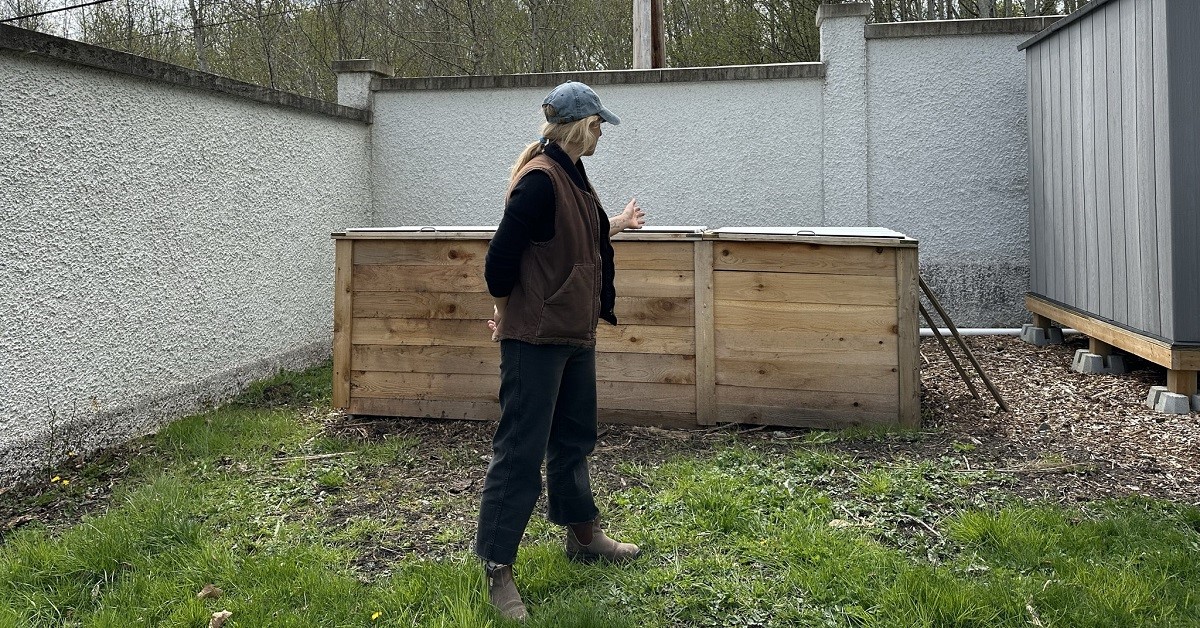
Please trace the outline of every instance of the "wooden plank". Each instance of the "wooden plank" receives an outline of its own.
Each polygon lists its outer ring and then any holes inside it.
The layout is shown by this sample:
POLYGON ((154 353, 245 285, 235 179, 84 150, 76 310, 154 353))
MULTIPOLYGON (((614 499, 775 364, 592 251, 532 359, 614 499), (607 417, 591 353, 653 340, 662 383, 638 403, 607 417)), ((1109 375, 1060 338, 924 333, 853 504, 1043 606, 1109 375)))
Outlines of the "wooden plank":
POLYGON ((1125 190, 1123 134, 1122 85, 1122 41, 1119 3, 1110 3, 1104 7, 1107 46, 1105 59, 1107 76, 1108 164, 1109 185, 1108 190, 1108 203, 1110 218, 1110 247, 1112 271, 1113 320, 1129 321, 1126 245, 1126 207, 1124 201, 1125 190))
POLYGON ((1167 373, 1167 387, 1169 392, 1190 396, 1197 394, 1197 370, 1180 370, 1170 369, 1167 373))
POLYGON ((352 343, 358 345, 406 345, 491 347, 495 344, 484 320, 395 319, 375 318, 354 318, 353 323, 352 343))
POLYGON ((646 411, 657 411, 695 413, 695 387, 690 385, 626 382, 616 382, 598 381, 597 386, 598 407, 605 409, 616 409, 646 411))
POLYGON ((690 298, 694 296, 693 273, 689 271, 665 270, 640 270, 632 272, 617 272, 614 281, 617 295, 636 297, 679 297, 690 298))
POLYGON ((1089 338, 1089 346, 1088 351, 1092 354, 1104 356, 1112 355, 1113 346, 1094 338, 1089 338))
POLYGON ((1193 68, 1198 48, 1196 34, 1200 32, 1200 12, 1194 3, 1168 2, 1166 6, 1168 30, 1167 38, 1169 74, 1170 127, 1168 131, 1171 171, 1170 186, 1173 223, 1170 234, 1170 245, 1173 252, 1173 282, 1174 301, 1172 309, 1175 326, 1170 338, 1176 342, 1200 342, 1200 287, 1195 274, 1200 265, 1200 247, 1196 246, 1200 225, 1200 178, 1195 175, 1200 172, 1200 118, 1195 113, 1196 103, 1200 102, 1200 74, 1193 68), (1188 69, 1180 72, 1179 59, 1187 59, 1188 69))
POLYGON ((659 325, 676 326, 693 326, 695 322, 695 308, 693 299, 680 297, 634 297, 618 296, 616 300, 615 313, 621 324, 659 325))
POLYGON ((1026 294, 1026 309, 1046 316, 1063 325, 1077 330, 1086 335, 1170 369, 1185 370, 1200 370, 1200 348, 1173 348, 1165 343, 1095 318, 1083 315, 1048 302, 1031 294, 1026 294))
POLYGON ((897 367, 894 363, 855 365, 853 370, 835 371, 818 362, 795 360, 750 360, 716 359, 716 385, 802 390, 854 392, 860 390, 898 394, 899 390, 897 367))
POLYGON ((898 414, 897 399, 894 394, 861 391, 839 392, 740 387, 722 385, 717 387, 718 409, 718 422, 725 422, 822 427, 842 427, 873 424, 896 424, 898 414))
POLYGON ((748 361, 758 360, 791 362, 816 367, 824 365, 831 369, 845 368, 850 370, 862 366, 872 366, 885 365, 890 368, 899 366, 897 344, 894 336, 891 341, 882 345, 872 342, 857 348, 845 347, 829 343, 817 344, 803 344, 793 340, 785 345, 758 342, 754 344, 739 344, 727 345, 718 343, 715 351, 716 359, 748 361))
POLYGON ((472 374, 385 372, 368 371, 352 371, 352 397, 373 397, 457 401, 473 401, 498 402, 500 379, 498 372, 491 376, 472 374))
POLYGON ((918 246, 918 240, 911 238, 868 236, 864 237, 852 236, 810 235, 798 235, 788 236, 771 233, 727 233, 718 235, 706 235, 704 239, 709 239, 719 243, 734 242, 753 242, 781 244, 794 246, 799 245, 813 245, 825 247, 861 247, 884 248, 912 248, 918 246))
POLYGON ((695 336, 696 358, 695 362, 696 404, 696 421, 701 425, 711 425, 716 423, 716 401, 715 394, 716 376, 714 304, 715 287, 713 266, 715 242, 707 241, 696 242, 694 249, 695 303, 695 336))
POLYGON ((1030 289, 1037 292, 1044 292, 1045 288, 1040 275, 1043 265, 1040 248, 1042 235, 1038 224, 1042 216, 1041 147, 1041 108, 1034 104, 1040 97, 1040 75, 1035 60, 1038 54, 1036 49, 1025 51, 1026 71, 1026 118, 1029 124, 1029 148, 1027 166, 1027 175, 1029 183, 1030 218, 1029 222, 1030 250, 1030 289))
POLYGON ((894 306, 896 302, 894 277, 880 276, 854 276, 831 274, 769 272, 745 272, 722 271, 714 273, 714 290, 717 298, 727 301, 762 301, 862 305, 894 306))
POLYGON ((1053 324, 1053 321, 1047 317, 1043 316, 1039 314, 1033 314, 1033 325, 1048 331, 1053 324))
POLYGON ((840 246, 816 244, 801 244, 731 241, 714 241, 714 269, 719 270, 812 273, 850 275, 867 275, 895 277, 895 256, 885 247, 840 246))
POLYGON ((1157 211, 1155 193, 1155 151, 1153 26, 1150 2, 1137 2, 1133 4, 1134 14, 1136 73, 1137 140, 1135 152, 1137 164, 1137 212, 1139 229, 1140 291, 1139 296, 1143 312, 1142 324, 1134 326, 1155 335, 1162 335, 1161 312, 1160 304, 1164 287, 1160 281, 1158 257, 1157 211))
POLYGON ((1053 176, 1053 141, 1058 124, 1052 114, 1052 96, 1054 92, 1051 76, 1051 46, 1037 46, 1040 65, 1042 123, 1042 149, 1041 170, 1042 188, 1039 227, 1041 231, 1041 238, 1042 247, 1040 256, 1042 261, 1041 280, 1047 294, 1055 294, 1057 290, 1057 259, 1055 255, 1058 245, 1058 236, 1055 213, 1057 206, 1053 176))
POLYGON ((354 248, 354 264, 359 265, 476 265, 482 268, 488 247, 489 242, 476 240, 364 240, 354 248))
POLYGON ((1060 218, 1059 225, 1062 257, 1059 261, 1058 270, 1061 282, 1057 298, 1067 303, 1076 304, 1074 279, 1076 266, 1074 247, 1072 189, 1071 162, 1071 113, 1070 90, 1069 35, 1064 33, 1055 38, 1056 52, 1058 110, 1056 118, 1059 129, 1057 153, 1055 159, 1058 183, 1060 218))
POLYGON ((1097 273, 1099 297, 1098 315, 1112 320, 1115 316, 1113 289, 1114 261, 1112 235, 1112 209, 1110 201, 1111 177, 1110 168, 1109 129, 1110 121, 1108 109, 1110 88, 1107 63, 1108 35, 1105 10, 1099 10, 1091 20, 1092 27, 1093 57, 1092 65, 1095 143, 1094 156, 1095 180, 1093 193, 1095 198, 1097 244, 1099 257, 1097 273))
POLYGON ((353 320, 352 312, 354 296, 352 277, 352 259, 355 243, 350 240, 336 240, 335 245, 334 310, 333 317, 333 364, 332 403, 334 408, 346 408, 350 402, 351 343, 353 320))
POLYGON ((694 384, 696 380, 694 356, 674 354, 608 353, 598 352, 596 356, 596 365, 597 379, 603 381, 614 381, 677 384, 694 384))
POLYGON ((1064 228, 1066 210, 1062 175, 1064 158, 1062 152, 1064 143, 1062 138, 1063 128, 1062 87, 1064 83, 1060 61, 1062 56, 1062 38, 1058 37, 1047 44, 1047 62, 1050 74, 1049 92, 1050 108, 1050 155, 1049 166, 1050 189, 1049 214, 1052 218, 1049 235, 1053 255, 1051 269, 1050 295, 1054 298, 1065 301, 1067 292, 1066 274, 1068 267, 1066 260, 1066 240, 1064 228))
POLYGON ((693 269, 693 241, 663 242, 644 242, 614 241, 615 265, 619 271, 640 269, 645 270, 666 270, 689 271, 693 269))
POLYGON ((688 429, 697 427, 696 416, 691 413, 665 411, 633 410, 610 408, 599 408, 598 413, 598 421, 607 424, 617 424, 656 427, 671 429, 688 429))
POLYGON ((494 343, 487 347, 387 345, 354 345, 352 354, 355 370, 426 373, 446 373, 491 375, 499 373, 499 344, 494 343))
POLYGON ((896 333, 896 307, 823 304, 733 301, 717 299, 714 306, 715 325, 719 329, 746 329, 805 332, 828 332, 855 335, 896 333))
POLYGON ((405 399, 366 397, 357 397, 352 400, 349 410, 349 414, 400 417, 422 417, 446 419, 487 420, 498 420, 500 416, 500 406, 498 402, 483 402, 405 399))
POLYGON ((690 327, 627 325, 613 326, 601 321, 597 329, 597 350, 604 352, 637 353, 661 353, 695 355, 694 329, 690 327))
POLYGON ((369 291, 414 292, 486 292, 487 288, 481 268, 471 266, 373 265, 355 265, 353 271, 353 280, 356 292, 369 291))
POLYGON ((917 249, 909 250, 897 250, 897 275, 896 279, 898 342, 897 365, 899 424, 908 427, 919 427, 921 423, 920 392, 920 363, 918 307, 919 303, 918 284, 919 270, 917 249))
POLYGON ((876 352, 889 355, 897 355, 898 335, 891 330, 875 334, 847 334, 844 330, 828 331, 788 331, 749 329, 728 329, 717 327, 715 334, 717 356, 735 357, 734 351, 763 351, 766 355, 797 354, 823 356, 842 353, 855 354, 870 354, 876 352))
POLYGON ((1073 292, 1066 302, 1083 309, 1087 309, 1087 290, 1086 211, 1083 198, 1082 163, 1082 132, 1080 84, 1080 26, 1077 21, 1069 27, 1064 34, 1067 43, 1065 63, 1068 70, 1064 77, 1067 81, 1069 145, 1065 153, 1068 163, 1066 188, 1068 192, 1070 248, 1071 254, 1067 266, 1072 275, 1073 292))
POLYGON ((355 295, 353 315, 359 318, 398 318, 471 319, 477 320, 490 318, 493 311, 494 300, 487 292, 360 292, 355 295))

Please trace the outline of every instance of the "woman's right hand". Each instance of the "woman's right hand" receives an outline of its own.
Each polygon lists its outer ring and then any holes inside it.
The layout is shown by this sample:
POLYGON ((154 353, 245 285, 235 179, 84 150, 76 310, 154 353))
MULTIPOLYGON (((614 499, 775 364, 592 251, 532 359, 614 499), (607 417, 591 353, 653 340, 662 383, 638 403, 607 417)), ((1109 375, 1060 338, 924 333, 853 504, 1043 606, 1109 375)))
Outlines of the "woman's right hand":
POLYGON ((488 326, 492 333, 491 338, 492 342, 497 342, 499 339, 499 325, 502 317, 502 313, 499 307, 494 305, 494 311, 492 319, 488 321, 488 326))

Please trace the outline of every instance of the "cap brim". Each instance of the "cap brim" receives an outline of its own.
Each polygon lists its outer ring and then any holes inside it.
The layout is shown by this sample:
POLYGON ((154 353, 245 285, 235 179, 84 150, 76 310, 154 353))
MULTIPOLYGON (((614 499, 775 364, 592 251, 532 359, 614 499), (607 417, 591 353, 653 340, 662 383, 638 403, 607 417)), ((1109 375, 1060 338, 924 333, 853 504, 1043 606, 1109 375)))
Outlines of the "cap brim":
POLYGON ((615 125, 620 125, 620 118, 616 115, 606 108, 602 107, 598 114, 605 122, 615 125))

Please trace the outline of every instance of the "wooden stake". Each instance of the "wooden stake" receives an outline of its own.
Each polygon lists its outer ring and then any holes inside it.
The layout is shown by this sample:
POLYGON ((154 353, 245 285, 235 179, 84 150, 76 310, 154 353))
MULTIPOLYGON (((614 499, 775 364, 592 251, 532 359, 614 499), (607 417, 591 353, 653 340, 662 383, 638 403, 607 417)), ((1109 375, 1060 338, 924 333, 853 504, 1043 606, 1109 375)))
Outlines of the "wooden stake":
POLYGON ((939 331, 938 326, 934 323, 923 304, 919 306, 920 312, 926 322, 932 330, 935 337, 947 355, 962 379, 969 389, 974 399, 979 400, 980 396, 976 388, 971 381, 955 355, 939 331))
POLYGON ((953 322, 922 278, 919 278, 920 287, 936 310, 945 322, 967 357, 1003 411, 1009 411, 1009 408, 997 389, 984 372, 973 353, 962 338, 953 322))

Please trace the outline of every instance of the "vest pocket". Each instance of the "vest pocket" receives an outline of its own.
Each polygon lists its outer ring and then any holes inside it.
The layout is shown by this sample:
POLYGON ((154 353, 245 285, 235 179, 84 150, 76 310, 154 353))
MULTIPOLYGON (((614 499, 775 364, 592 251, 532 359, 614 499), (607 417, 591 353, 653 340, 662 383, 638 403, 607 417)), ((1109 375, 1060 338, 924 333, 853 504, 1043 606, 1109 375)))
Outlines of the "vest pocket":
POLYGON ((589 339, 592 331, 590 327, 594 292, 594 264, 575 264, 565 282, 548 298, 544 300, 538 328, 538 336, 548 338, 562 338, 589 339))

